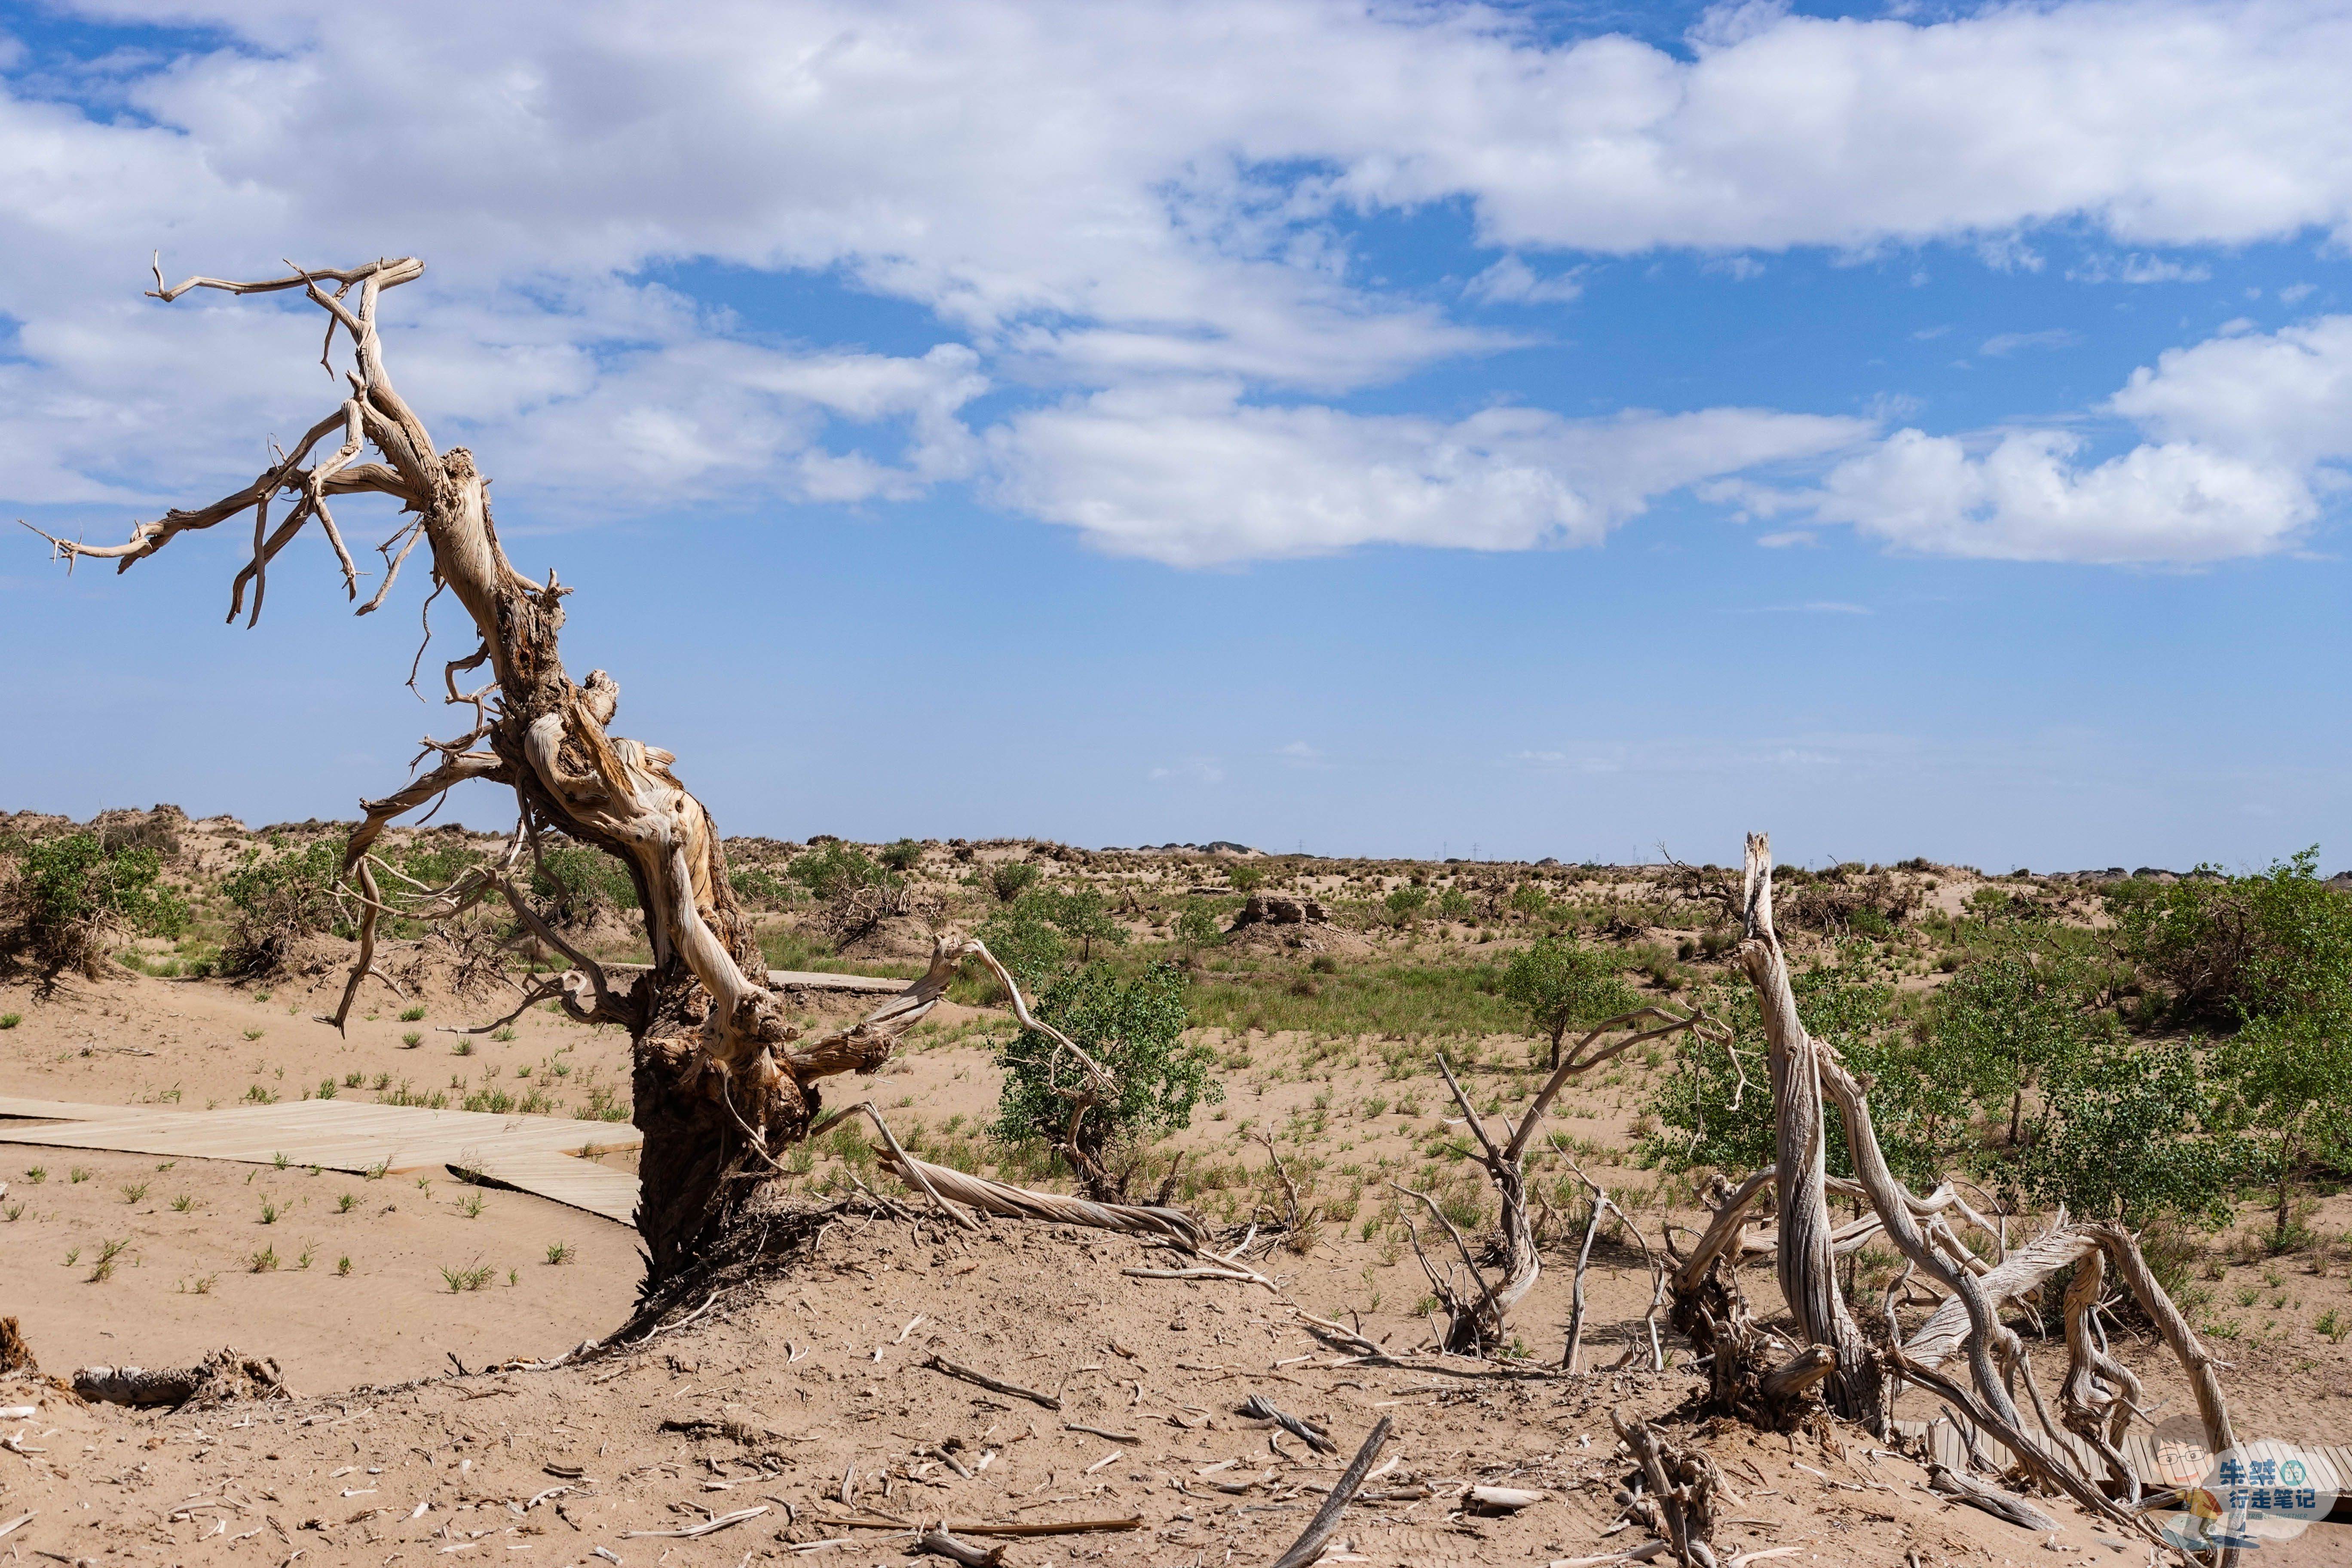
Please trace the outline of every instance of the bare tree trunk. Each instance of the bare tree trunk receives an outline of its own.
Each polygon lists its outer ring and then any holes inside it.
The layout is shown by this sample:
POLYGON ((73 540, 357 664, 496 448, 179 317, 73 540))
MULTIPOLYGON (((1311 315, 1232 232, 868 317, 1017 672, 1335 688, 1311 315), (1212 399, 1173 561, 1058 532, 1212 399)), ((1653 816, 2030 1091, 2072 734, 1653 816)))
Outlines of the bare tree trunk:
POLYGON ((1776 1199, 1779 1219, 1777 1269, 1781 1290, 1804 1341, 1828 1347, 1837 1358, 1828 1402, 1838 1414, 1883 1434, 1889 1414, 1883 1379, 1837 1287, 1825 1180, 1825 1115, 1817 1048, 1798 1015, 1785 959, 1772 925, 1771 862, 1768 837, 1753 833, 1747 839, 1745 900, 1748 933, 1738 954, 1758 994, 1768 1037, 1770 1079, 1776 1114, 1776 1199))
POLYGON ((399 500, 407 518, 381 546, 385 577, 360 614, 378 608, 411 551, 425 543, 436 592, 450 591, 469 617, 479 646, 442 671, 446 701, 472 711, 473 728, 457 741, 428 743, 439 765, 367 810, 347 847, 343 870, 361 928, 361 952, 332 1022, 341 1026, 373 966, 375 922, 382 911, 444 918, 497 894, 579 966, 527 998, 557 1000, 576 1020, 625 1026, 633 1038, 635 1120, 645 1134, 639 1223, 656 1282, 681 1268, 770 1166, 769 1150, 803 1136, 818 1112, 817 1079, 836 1072, 877 1070, 915 1016, 902 1009, 798 1051, 786 1048, 800 1036, 770 990, 751 923, 733 897, 715 823, 674 772, 668 751, 611 733, 620 686, 602 669, 573 682, 558 653, 566 589, 551 571, 542 584, 515 572, 499 543, 484 476, 465 447, 439 450, 385 373, 375 317, 382 292, 423 276, 423 262, 404 258, 255 282, 198 278, 152 292, 166 302, 196 287, 243 294, 299 289, 329 314, 328 351, 341 335, 353 351, 348 396, 249 485, 208 506, 136 526, 128 543, 106 548, 51 540, 60 557, 113 559, 124 570, 178 535, 254 511, 254 554, 232 588, 232 619, 250 584, 257 621, 270 560, 314 517, 341 562, 348 595, 356 601, 359 576, 331 513, 328 498, 369 493, 399 500), (638 893, 654 963, 625 994, 613 990, 598 966, 536 925, 513 886, 522 858, 551 832, 599 847, 625 864, 638 893), (496 781, 515 791, 520 820, 505 855, 444 889, 421 889, 370 854, 385 825, 468 780, 496 781), (462 692, 456 678, 488 666, 488 684, 462 692), (305 468, 320 442, 340 430, 341 446, 305 468), (268 512, 282 497, 291 508, 273 532, 268 512), (382 461, 356 460, 371 446, 382 461))

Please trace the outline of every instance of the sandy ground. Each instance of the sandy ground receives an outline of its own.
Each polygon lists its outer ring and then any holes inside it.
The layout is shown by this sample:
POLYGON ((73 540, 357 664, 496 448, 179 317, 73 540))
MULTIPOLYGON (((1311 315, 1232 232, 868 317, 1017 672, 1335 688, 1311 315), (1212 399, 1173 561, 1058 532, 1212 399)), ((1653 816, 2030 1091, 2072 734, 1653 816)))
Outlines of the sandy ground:
MULTIPOLYGON (((454 1368, 555 1355, 625 1321, 638 1278, 633 1233, 528 1194, 460 1185, 9 1144, 0 1124, 0 1303, 53 1373, 92 1363, 174 1365, 227 1343, 276 1357, 305 1401, 171 1415, 88 1408, 23 1384, 26 1454, 0 1453, 0 1521, 35 1511, 0 1547, 111 1563, 379 1563, 531 1552, 551 1562, 705 1563, 907 1561, 905 1537, 825 1527, 849 1470, 856 1500, 912 1519, 1143 1518, 1138 1531, 1013 1542, 1009 1563, 1265 1563, 1304 1525, 1323 1480, 1381 1414, 1398 1421, 1390 1488, 1424 1479, 1437 1495, 1360 1508, 1341 1533, 1367 1562, 1540 1563, 1616 1548, 1608 1406, 1663 1411, 1688 1392, 1685 1372, 1520 1385, 1339 1365, 1274 1298, 1250 1288, 1139 1279, 1119 1271, 1152 1261, 1134 1241, 1007 1224, 975 1240, 884 1222, 835 1226, 817 1255, 688 1328, 560 1370, 456 1377, 454 1368), (1314 1457, 1234 1413, 1251 1392, 1330 1428, 1344 1451, 1314 1457), (1060 1414, 954 1383, 920 1364, 933 1352, 1063 1396, 1060 1414), (1472 1519, 1447 1501, 1467 1480, 1535 1487, 1548 1497, 1515 1518, 1472 1519), (625 1534, 759 1506, 770 1511, 702 1539, 625 1534), (997 1456, 969 1481, 931 1455, 952 1439, 961 1463, 997 1456), (485 1268, 482 1287, 452 1292, 443 1271, 485 1268)), ((2 991, 0 1093, 111 1102, 228 1103, 333 1079, 452 1090, 542 1084, 573 1114, 604 1084, 625 1097, 625 1041, 535 1012, 462 1058, 433 1026, 482 1016, 441 997, 420 1024, 383 1010, 342 1038, 310 1019, 324 984, 252 990, 127 976, 42 996, 2 991)), ((1299 1307, 1350 1314, 1395 1352, 1426 1343, 1425 1283, 1374 1178, 1450 1133, 1438 1085, 1394 1078, 1374 1050, 1336 1054, 1302 1040, 1213 1035, 1227 1099, 1181 1138, 1191 1163, 1245 1167, 1263 1196, 1267 1131, 1327 1216, 1307 1252, 1275 1251, 1264 1265, 1299 1307)), ((1896 1563, 2042 1562, 2034 1537, 1919 1492, 1916 1468, 1853 1438, 1823 1445, 1724 1430, 1708 1442, 1743 1494, 1725 1555, 1794 1545, 1807 1562, 1896 1563)), ((2340 1247, 2320 1274, 2305 1258, 2218 1263, 2210 1312, 2241 1431, 2307 1442, 2352 1443, 2352 1356, 2314 1325, 2352 1301, 2340 1247)), ((996 1069, 952 1008, 864 1091, 908 1134, 968 1135, 994 1105, 996 1069)), ((1591 1278, 1592 1359, 1606 1365, 1632 1338, 1649 1292, 1637 1254, 1604 1247, 1591 1278)), ((1622 1150, 1640 1087, 1630 1079, 1578 1091, 1559 1120, 1579 1144, 1622 1150)), ((1556 1357, 1568 1305, 1567 1258, 1556 1252, 1516 1317, 1536 1355, 1556 1357)), ((1651 1174, 1589 1160, 1653 1235, 1663 1219, 1651 1174)), ((1522 1041, 1492 1050, 1470 1089, 1514 1101, 1527 1080, 1522 1041)), ((2095 1561, 2147 1562, 2146 1550, 2074 1519, 2057 1542, 2095 1561)), ((2327 1528, 2262 1563, 2352 1563, 2352 1535, 2327 1528)), ((2148 1346, 2123 1343, 2165 1415, 2187 1407, 2176 1378, 2148 1346)), ((2332 1199, 2315 1221, 2329 1235, 2352 1226, 2352 1205, 2332 1199)), ((1760 1311, 1778 1307, 1767 1271, 1746 1279, 1760 1311)), ((801 1184, 821 1185, 836 1167, 820 1158, 801 1184)))

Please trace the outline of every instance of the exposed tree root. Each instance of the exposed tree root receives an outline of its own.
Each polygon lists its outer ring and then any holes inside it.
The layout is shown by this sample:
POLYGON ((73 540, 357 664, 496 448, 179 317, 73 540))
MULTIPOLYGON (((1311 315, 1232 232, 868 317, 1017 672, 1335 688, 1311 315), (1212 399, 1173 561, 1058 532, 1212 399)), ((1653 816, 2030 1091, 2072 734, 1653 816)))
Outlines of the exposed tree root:
POLYGON ((185 1367, 149 1371, 135 1367, 90 1366, 76 1371, 73 1381, 74 1393, 86 1400, 139 1406, 206 1407, 247 1399, 294 1398, 273 1358, 247 1356, 231 1346, 209 1354, 204 1362, 185 1367))

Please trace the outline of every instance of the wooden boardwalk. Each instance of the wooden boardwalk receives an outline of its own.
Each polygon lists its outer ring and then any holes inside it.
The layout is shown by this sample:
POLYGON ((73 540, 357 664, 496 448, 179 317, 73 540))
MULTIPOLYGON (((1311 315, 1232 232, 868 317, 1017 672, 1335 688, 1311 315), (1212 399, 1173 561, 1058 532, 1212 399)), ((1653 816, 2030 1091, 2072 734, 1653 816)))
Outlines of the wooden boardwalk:
POLYGON ((313 1100, 199 1111, 152 1107, 108 1107, 0 1097, 0 1116, 47 1124, 0 1126, 0 1142, 317 1167, 350 1172, 407 1172, 440 1164, 627 1224, 632 1224, 638 1193, 636 1177, 576 1156, 585 1147, 612 1151, 641 1147, 643 1134, 627 1123, 392 1106, 339 1100, 313 1100))

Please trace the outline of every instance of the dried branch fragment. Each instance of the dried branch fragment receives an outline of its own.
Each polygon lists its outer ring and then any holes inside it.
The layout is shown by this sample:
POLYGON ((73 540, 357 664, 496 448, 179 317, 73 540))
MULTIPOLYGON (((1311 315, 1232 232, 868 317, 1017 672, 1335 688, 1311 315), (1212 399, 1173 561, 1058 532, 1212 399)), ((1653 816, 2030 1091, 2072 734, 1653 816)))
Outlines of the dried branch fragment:
POLYGON ((921 1363, 945 1374, 995 1392, 1029 1400, 1051 1411, 1061 1411, 1062 1404, 1056 1396, 999 1379, 933 1353, 921 1363))
POLYGON ((1643 1471, 1649 1497, 1658 1508, 1661 1530, 1670 1548, 1685 1563, 1702 1568, 1715 1568, 1716 1561, 1711 1545, 1716 1499, 1723 1481, 1713 1462, 1701 1453, 1674 1445, 1639 1418, 1629 1423, 1618 1410, 1611 1410, 1611 1423, 1643 1471))
POLYGON ((996 1568, 1004 1562, 1004 1550, 1002 1546, 983 1547, 959 1540, 942 1527, 923 1531, 915 1544, 918 1553, 944 1556, 972 1568, 996 1568))
POLYGON ((1392 1429, 1391 1418, 1382 1415, 1371 1430, 1305 1531, 1275 1563, 1272 1568, 1301 1568, 1315 1561, 1330 1537, 1392 1429))

